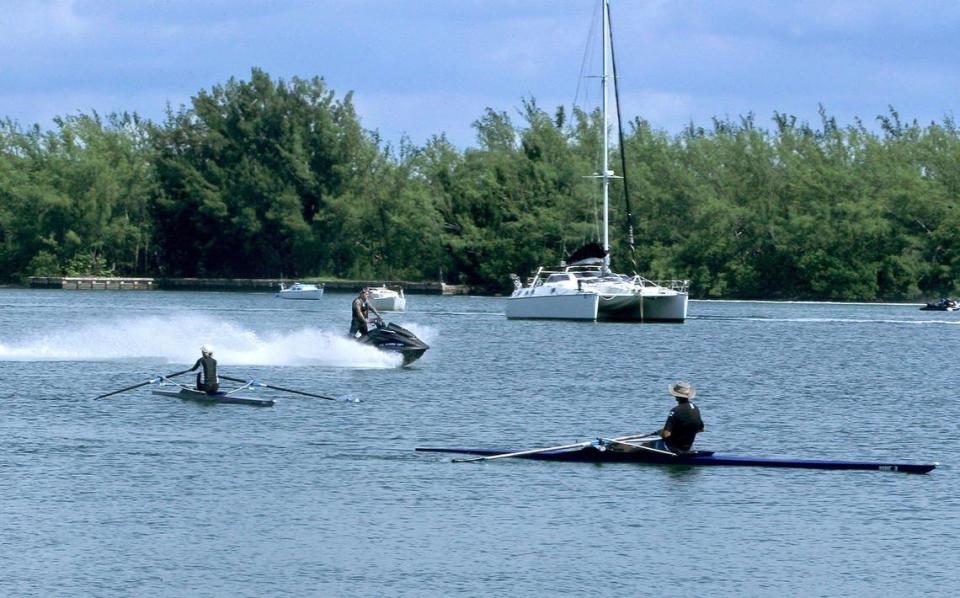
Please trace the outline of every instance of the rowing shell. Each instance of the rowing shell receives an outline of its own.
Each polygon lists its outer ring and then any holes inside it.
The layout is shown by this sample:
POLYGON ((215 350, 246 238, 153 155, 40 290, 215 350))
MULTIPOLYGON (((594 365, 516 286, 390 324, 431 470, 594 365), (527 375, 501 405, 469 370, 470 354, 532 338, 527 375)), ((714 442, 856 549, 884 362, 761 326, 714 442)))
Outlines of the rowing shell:
MULTIPOLYGON (((601 450, 592 445, 573 449, 542 452, 520 456, 518 458, 539 460, 602 463, 629 463, 662 464, 693 466, 738 466, 830 470, 859 470, 913 473, 928 473, 934 469, 939 463, 927 464, 822 460, 811 460, 726 456, 719 456, 710 451, 694 451, 688 454, 672 456, 657 452, 637 451, 601 450)), ((510 453, 515 451, 475 448, 444 448, 426 447, 416 449, 417 451, 465 454, 483 456, 491 456, 510 453)))
POLYGON ((253 406, 264 407, 273 406, 275 402, 273 399, 262 399, 232 395, 222 392, 211 395, 205 392, 189 389, 182 389, 178 392, 164 391, 153 391, 153 394, 197 402, 207 404, 239 404, 253 406))

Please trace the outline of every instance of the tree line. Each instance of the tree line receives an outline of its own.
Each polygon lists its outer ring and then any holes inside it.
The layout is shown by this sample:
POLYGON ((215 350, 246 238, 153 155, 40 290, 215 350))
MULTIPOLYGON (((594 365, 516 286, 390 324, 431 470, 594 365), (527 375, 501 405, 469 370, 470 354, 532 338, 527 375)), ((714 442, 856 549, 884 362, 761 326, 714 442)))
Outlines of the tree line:
MULTIPOLYGON (((0 279, 18 282, 29 276, 96 275, 383 278, 464 283, 496 293, 509 289, 509 273, 526 274, 539 265, 555 265, 580 245, 599 238, 599 184, 591 178, 601 158, 600 114, 577 109, 546 111, 530 99, 511 112, 489 109, 475 120, 476 145, 457 149, 441 132, 419 147, 406 139, 393 146, 362 127, 349 93, 339 98, 320 78, 281 80, 255 69, 248 80, 232 80, 201 92, 158 124, 131 114, 80 113, 55 119, 52 130, 0 121, 0 279)), ((638 117, 625 124, 623 146, 636 234, 635 249, 627 244, 624 185, 617 181, 610 190, 613 269, 657 279, 687 278, 694 297, 860 300, 898 300, 960 293, 960 135, 952 117, 925 125, 905 121, 892 109, 869 128, 860 121, 842 127, 822 109, 816 126, 778 112, 765 128, 751 115, 669 134, 638 117)), ((620 165, 617 147, 610 163, 620 165)))

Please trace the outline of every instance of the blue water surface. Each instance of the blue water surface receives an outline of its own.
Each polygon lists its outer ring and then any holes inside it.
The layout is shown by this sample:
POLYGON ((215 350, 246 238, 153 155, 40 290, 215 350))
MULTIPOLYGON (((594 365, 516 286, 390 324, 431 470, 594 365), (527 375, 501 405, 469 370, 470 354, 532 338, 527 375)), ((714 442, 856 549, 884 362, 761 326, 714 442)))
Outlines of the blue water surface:
POLYGON ((689 321, 681 325, 507 321, 499 298, 408 296, 408 312, 388 317, 422 336, 432 347, 412 368, 346 340, 351 295, 330 293, 318 301, 294 302, 254 293, 0 290, 0 596, 572 596, 576 595, 843 596, 956 595, 960 590, 958 390, 956 356, 960 313, 920 312, 915 305, 856 305, 691 301, 689 321), (696 444, 721 453, 758 456, 942 462, 932 474, 575 464, 515 460, 453 465, 449 455, 416 453, 415 446, 530 448, 654 430, 673 404, 666 387, 677 379, 694 383, 707 428, 696 444), (201 343, 213 343, 222 374, 338 397, 337 402, 256 390, 278 399, 275 407, 203 406, 151 394, 152 385, 99 401, 93 396, 192 365, 201 343))

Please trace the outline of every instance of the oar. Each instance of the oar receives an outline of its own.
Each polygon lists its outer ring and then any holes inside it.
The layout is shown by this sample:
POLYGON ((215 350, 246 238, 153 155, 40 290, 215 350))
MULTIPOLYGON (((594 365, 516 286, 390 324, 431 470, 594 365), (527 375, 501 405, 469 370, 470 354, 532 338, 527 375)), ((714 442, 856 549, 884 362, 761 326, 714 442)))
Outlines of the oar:
POLYGON ((546 448, 532 449, 522 451, 464 459, 452 459, 451 462, 458 463, 462 463, 486 461, 504 458, 518 457, 535 454, 553 451, 558 451, 567 449, 582 448, 591 445, 593 441, 589 441, 572 444, 555 446, 546 448))
MULTIPOLYGON (((509 458, 526 456, 540 453, 570 449, 581 448, 592 445, 594 441, 587 441, 578 443, 535 449, 531 449, 522 451, 464 459, 452 459, 452 462, 461 463, 486 461, 504 458, 509 458)), ((646 435, 633 435, 610 439, 612 441, 620 441, 646 437, 646 435)))
POLYGON ((605 444, 610 445, 623 445, 639 451, 654 453, 659 454, 664 456, 675 457, 678 455, 670 451, 667 451, 646 446, 632 442, 627 442, 617 439, 605 439, 601 438, 600 441, 605 444))
MULTIPOLYGON (((100 399, 108 397, 151 384, 157 381, 158 378, 153 378, 148 381, 124 388, 108 393, 95 397, 95 399, 100 399)), ((190 369, 167 375, 162 377, 169 378, 181 375, 190 371, 190 369)))
MULTIPOLYGON (((291 393, 319 399, 330 400, 338 400, 337 398, 310 393, 302 391, 275 386, 263 383, 257 382, 257 385, 279 391, 291 393)), ((228 376, 220 375, 220 377, 226 380, 247 384, 249 382, 245 380, 234 378, 228 376)))
POLYGON ((612 441, 625 442, 635 442, 655 440, 662 438, 658 433, 651 433, 649 434, 641 434, 629 436, 620 437, 613 439, 608 439, 612 441))

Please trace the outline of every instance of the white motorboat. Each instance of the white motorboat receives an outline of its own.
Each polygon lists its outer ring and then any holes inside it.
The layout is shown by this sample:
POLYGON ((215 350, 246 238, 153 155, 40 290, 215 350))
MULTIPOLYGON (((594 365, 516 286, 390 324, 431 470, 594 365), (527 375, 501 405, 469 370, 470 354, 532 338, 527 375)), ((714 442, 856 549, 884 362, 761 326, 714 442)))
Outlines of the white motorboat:
POLYGON ((274 296, 285 299, 306 300, 314 300, 319 299, 323 296, 324 288, 323 284, 318 285, 306 283, 297 282, 288 286, 280 282, 280 291, 274 296))
MULTIPOLYGON (((591 176, 602 182, 603 208, 603 245, 592 243, 579 250, 565 263, 558 268, 546 271, 542 268, 531 278, 528 286, 524 287, 517 277, 513 276, 515 289, 507 301, 506 316, 510 318, 591 319, 654 322, 683 322, 687 317, 688 294, 688 280, 655 282, 636 274, 632 276, 614 273, 610 269, 609 218, 609 184, 611 179, 617 178, 609 167, 609 140, 607 104, 609 83, 608 62, 614 67, 612 55, 608 0, 603 0, 602 71, 602 127, 603 145, 601 173, 591 176), (592 309, 594 316, 590 318, 592 295, 597 305, 592 309)), ((628 209, 628 220, 632 218, 628 209)), ((632 227, 630 237, 632 246, 632 227)))
POLYGON ((405 311, 405 298, 403 289, 394 290, 384 287, 374 287, 368 289, 368 302, 378 311, 405 311))
POLYGON ((513 275, 515 290, 506 301, 506 317, 512 319, 543 319, 592 320, 597 319, 600 296, 597 292, 582 290, 580 282, 575 273, 561 271, 546 271, 541 268, 531 279, 528 286, 524 287, 517 276, 513 275))

